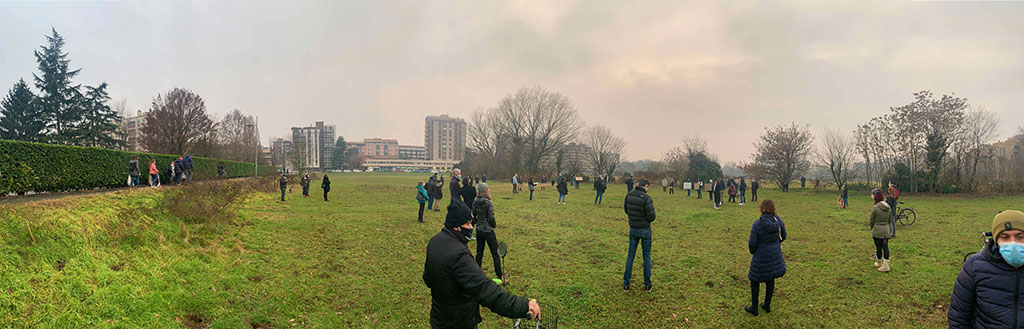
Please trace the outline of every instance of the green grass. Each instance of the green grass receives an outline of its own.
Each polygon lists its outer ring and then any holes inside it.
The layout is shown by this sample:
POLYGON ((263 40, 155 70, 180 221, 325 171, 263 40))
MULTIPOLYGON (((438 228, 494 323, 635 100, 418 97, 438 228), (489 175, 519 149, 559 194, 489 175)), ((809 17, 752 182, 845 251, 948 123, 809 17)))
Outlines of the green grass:
MULTIPOLYGON (((231 224, 185 224, 158 208, 161 193, 148 190, 119 192, 0 207, 0 327, 33 328, 175 328, 179 327, 256 328, 407 328, 428 328, 430 295, 421 278, 426 241, 441 228, 444 212, 427 212, 427 224, 416 223, 415 182, 427 175, 397 174, 332 174, 331 202, 322 202, 316 183, 309 198, 301 198, 297 188, 283 204, 275 194, 257 194, 243 203, 231 224)), ((624 185, 611 185, 601 207, 593 205, 594 192, 585 185, 569 193, 567 206, 556 205, 557 194, 552 187, 536 191, 532 203, 526 192, 512 196, 510 184, 492 182, 499 238, 510 245, 505 262, 511 291, 557 307, 563 328, 721 328, 766 327, 795 328, 944 327, 950 292, 964 254, 980 248, 979 233, 989 229, 992 217, 999 210, 1022 207, 1024 197, 957 198, 922 196, 903 197, 918 211, 918 223, 901 229, 891 243, 892 273, 879 273, 869 264, 873 247, 866 221, 871 199, 865 195, 851 195, 851 209, 835 209, 835 193, 761 191, 761 197, 775 200, 790 237, 783 245, 789 273, 777 281, 772 313, 753 318, 741 310, 749 298, 746 274, 750 258, 746 246, 750 224, 758 215, 756 204, 729 205, 714 211, 708 201, 651 190, 659 218, 653 225, 654 292, 620 291, 628 228, 622 209, 624 185)), ((483 328, 510 328, 511 322, 485 310, 483 328)), ((639 254, 633 282, 643 280, 639 254)), ((493 273, 489 252, 484 259, 484 273, 493 273)))

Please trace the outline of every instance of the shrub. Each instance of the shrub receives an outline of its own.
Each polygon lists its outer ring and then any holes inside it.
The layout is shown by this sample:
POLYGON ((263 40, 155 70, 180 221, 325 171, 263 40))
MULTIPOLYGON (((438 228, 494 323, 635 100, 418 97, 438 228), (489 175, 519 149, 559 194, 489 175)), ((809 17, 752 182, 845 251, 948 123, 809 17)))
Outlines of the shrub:
MULTIPOLYGON (((161 181, 167 183, 170 179, 167 173, 168 165, 179 156, 150 153, 129 152, 107 149, 46 144, 7 140, 0 140, 0 195, 11 193, 23 194, 27 192, 54 192, 126 186, 128 163, 133 153, 139 155, 140 177, 140 185, 148 182, 149 158, 155 158, 161 181)), ((228 177, 252 176, 254 168, 252 163, 224 161, 211 158, 193 157, 194 167, 194 180, 201 180, 218 178, 217 163, 223 163, 228 177)), ((276 170, 269 166, 260 166, 259 171, 261 175, 275 174, 276 170)))
POLYGON ((250 180, 220 180, 197 184, 189 184, 176 188, 168 190, 160 203, 168 213, 181 219, 185 222, 190 224, 203 223, 222 223, 234 218, 236 206, 240 200, 253 191, 249 186, 250 180))

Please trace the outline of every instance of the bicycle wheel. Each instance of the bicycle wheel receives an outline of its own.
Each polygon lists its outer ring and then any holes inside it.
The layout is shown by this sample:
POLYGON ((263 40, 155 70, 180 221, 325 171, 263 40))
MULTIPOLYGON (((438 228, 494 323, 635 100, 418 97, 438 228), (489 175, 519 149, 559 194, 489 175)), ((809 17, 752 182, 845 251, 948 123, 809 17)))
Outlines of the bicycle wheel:
POLYGON ((900 211, 899 216, 900 223, 908 226, 913 224, 916 220, 916 215, 915 211, 911 208, 905 208, 900 211))

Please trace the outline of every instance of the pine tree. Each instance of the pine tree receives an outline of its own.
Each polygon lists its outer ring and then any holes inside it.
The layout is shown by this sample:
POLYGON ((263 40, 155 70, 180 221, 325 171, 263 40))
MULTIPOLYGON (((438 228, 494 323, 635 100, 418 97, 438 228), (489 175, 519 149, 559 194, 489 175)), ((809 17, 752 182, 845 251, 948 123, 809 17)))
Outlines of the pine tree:
POLYGON ((40 93, 37 98, 42 114, 53 137, 52 141, 62 144, 71 144, 79 134, 76 127, 81 120, 81 98, 80 85, 72 85, 72 79, 79 73, 80 69, 69 70, 68 53, 63 52, 64 40, 53 28, 51 36, 47 36, 48 44, 40 47, 41 49, 34 52, 41 75, 33 74, 36 86, 40 93))
POLYGON ((339 136, 336 141, 335 147, 332 154, 332 163, 333 169, 343 169, 348 156, 347 149, 347 144, 343 136, 339 136))
POLYGON ((87 93, 81 98, 82 120, 77 131, 77 145, 110 148, 121 148, 125 146, 125 142, 118 137, 118 123, 119 116, 108 104, 110 98, 106 90, 107 85, 105 82, 96 87, 86 86, 87 93))
POLYGON ((41 142, 45 141, 45 128, 46 124, 40 116, 35 97, 24 80, 20 79, 12 88, 4 99, 0 101, 0 138, 37 142, 41 142))

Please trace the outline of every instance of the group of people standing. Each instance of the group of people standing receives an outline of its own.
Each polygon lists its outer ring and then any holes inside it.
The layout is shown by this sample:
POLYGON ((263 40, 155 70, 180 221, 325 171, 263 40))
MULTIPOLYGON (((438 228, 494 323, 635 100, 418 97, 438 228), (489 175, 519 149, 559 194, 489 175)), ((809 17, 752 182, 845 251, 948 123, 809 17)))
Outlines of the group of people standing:
MULTIPOLYGON (((288 186, 289 181, 286 173, 282 173, 278 180, 279 187, 281 192, 280 202, 285 202, 285 196, 288 186)), ((302 194, 304 198, 309 196, 309 190, 311 183, 311 179, 309 174, 305 174, 300 180, 299 183, 302 189, 302 194)), ((331 188, 331 181, 326 173, 324 174, 322 180, 321 187, 323 191, 323 198, 326 203, 328 200, 328 193, 331 188)))
MULTIPOLYGON (((183 157, 179 157, 170 163, 167 172, 171 184, 178 185, 192 182, 194 164, 191 155, 186 155, 183 157)), ((128 163, 127 171, 124 173, 128 175, 128 185, 131 187, 140 187, 140 178, 142 171, 137 154, 133 154, 128 163)), ((159 171, 157 167, 155 158, 151 157, 149 161, 148 173, 150 187, 156 187, 161 186, 159 171)), ((219 172, 223 172, 223 164, 218 163, 219 172)))

